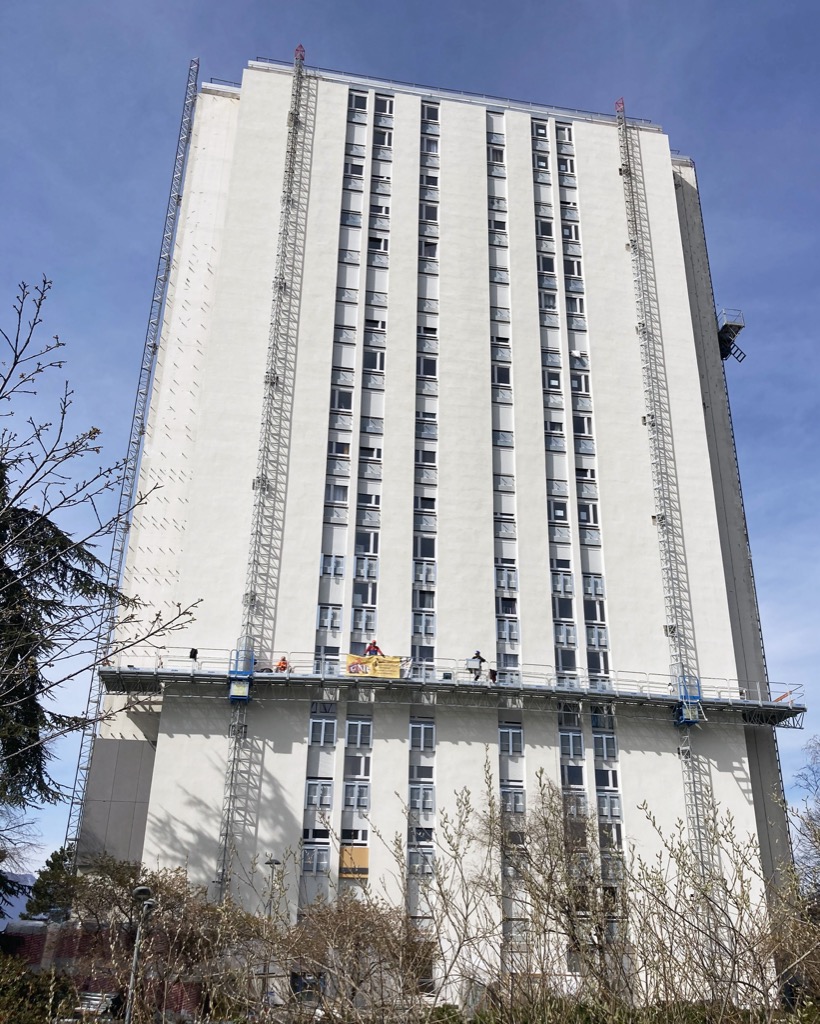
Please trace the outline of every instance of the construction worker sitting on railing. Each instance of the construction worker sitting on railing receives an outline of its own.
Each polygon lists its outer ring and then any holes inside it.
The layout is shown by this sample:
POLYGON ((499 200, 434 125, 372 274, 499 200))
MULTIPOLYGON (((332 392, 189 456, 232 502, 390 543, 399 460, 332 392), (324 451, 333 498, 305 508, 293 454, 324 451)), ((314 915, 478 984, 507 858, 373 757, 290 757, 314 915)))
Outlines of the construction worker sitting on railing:
POLYGON ((276 666, 275 671, 279 673, 287 672, 289 668, 289 664, 287 659, 284 653, 280 658, 276 666))

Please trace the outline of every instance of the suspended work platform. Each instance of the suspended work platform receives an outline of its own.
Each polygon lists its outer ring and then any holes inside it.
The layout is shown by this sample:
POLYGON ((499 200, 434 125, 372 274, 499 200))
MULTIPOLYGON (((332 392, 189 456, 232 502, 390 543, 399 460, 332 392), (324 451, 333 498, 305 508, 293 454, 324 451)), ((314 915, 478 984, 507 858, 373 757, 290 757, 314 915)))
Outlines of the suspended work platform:
MULTIPOLYGON (((801 728, 806 708, 802 686, 711 678, 690 679, 683 699, 678 678, 669 675, 622 671, 598 677, 558 675, 551 666, 525 665, 517 669, 495 669, 491 662, 486 663, 478 680, 468 660, 441 660, 419 663, 407 658, 398 660, 399 668, 391 678, 346 674, 346 658, 319 658, 304 652, 287 652, 285 671, 274 671, 272 666, 257 661, 247 676, 250 699, 331 699, 323 691, 334 690, 350 699, 381 700, 404 703, 453 704, 468 707, 528 707, 558 700, 602 700, 628 705, 667 710, 672 720, 679 724, 682 704, 687 706, 690 726, 713 719, 715 715, 736 717, 747 725, 801 728)), ((235 681, 236 651, 199 649, 196 660, 181 650, 167 649, 160 654, 153 652, 140 656, 134 650, 99 669, 103 686, 111 693, 152 696, 169 693, 226 699, 235 681)))

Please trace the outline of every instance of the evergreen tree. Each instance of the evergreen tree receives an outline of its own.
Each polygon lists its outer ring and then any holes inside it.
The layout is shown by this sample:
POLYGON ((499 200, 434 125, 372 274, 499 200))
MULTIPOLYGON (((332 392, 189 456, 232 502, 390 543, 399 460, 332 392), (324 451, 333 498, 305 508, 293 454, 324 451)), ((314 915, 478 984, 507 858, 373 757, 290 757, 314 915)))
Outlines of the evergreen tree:
POLYGON ((27 902, 25 913, 21 915, 24 919, 40 918, 44 916, 62 916, 69 911, 73 903, 78 878, 73 871, 73 849, 66 847, 61 847, 50 855, 31 887, 30 896, 27 902))

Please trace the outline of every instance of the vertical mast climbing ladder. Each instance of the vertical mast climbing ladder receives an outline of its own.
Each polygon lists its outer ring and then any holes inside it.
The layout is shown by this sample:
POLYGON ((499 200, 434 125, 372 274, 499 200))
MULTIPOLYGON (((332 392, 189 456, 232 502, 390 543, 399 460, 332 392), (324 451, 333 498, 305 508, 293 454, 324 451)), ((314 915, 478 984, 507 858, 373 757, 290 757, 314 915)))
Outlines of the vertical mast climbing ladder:
POLYGON ((708 813, 712 803, 710 783, 691 745, 691 727, 704 719, 690 599, 662 336, 638 128, 628 127, 623 99, 616 101, 616 117, 632 267, 643 385, 655 507, 655 522, 658 535, 666 618, 665 631, 669 642, 672 677, 677 683, 679 701, 677 722, 681 731, 680 755, 684 787, 687 826, 691 844, 704 877, 717 866, 717 855, 707 833, 708 813))
MULTIPOLYGON (((156 364, 165 301, 172 265, 172 251, 182 194, 185 165, 191 136, 199 70, 199 58, 190 61, 170 189, 144 347, 138 386, 132 418, 130 438, 122 472, 122 481, 106 583, 110 586, 121 587, 128 536, 132 518, 137 475, 145 434, 150 395, 156 364)), ((101 709, 103 693, 99 673, 94 670, 85 715, 86 726, 83 731, 68 820, 65 845, 76 853, 82 823, 83 807, 98 717, 101 709)), ((95 662, 99 663, 112 637, 117 609, 116 604, 111 603, 101 624, 95 662)))
MULTIPOLYGON (((235 677, 252 675, 256 655, 272 658, 283 534, 299 314, 314 113, 315 91, 304 69, 305 49, 300 44, 295 51, 274 277, 256 475, 253 481, 253 506, 241 632, 235 663, 235 677)), ((253 773, 246 702, 233 703, 220 833, 220 847, 215 884, 219 900, 228 894, 236 845, 241 833, 251 828, 249 791, 253 773)))

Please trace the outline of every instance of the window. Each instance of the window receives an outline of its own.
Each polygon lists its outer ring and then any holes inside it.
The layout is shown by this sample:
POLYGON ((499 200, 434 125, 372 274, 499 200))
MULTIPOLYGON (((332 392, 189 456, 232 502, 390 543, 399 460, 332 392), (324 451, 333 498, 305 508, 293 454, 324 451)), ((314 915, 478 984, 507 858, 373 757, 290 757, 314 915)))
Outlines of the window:
POLYGON ((392 96, 376 94, 374 107, 376 114, 385 114, 389 115, 393 113, 393 107, 394 101, 392 96))
POLYGON ((560 371, 555 369, 547 368, 542 369, 542 385, 545 390, 552 391, 561 391, 561 386, 560 371))
POLYGON ((327 873, 329 869, 330 852, 329 847, 309 847, 305 846, 302 851, 302 870, 304 874, 320 874, 327 873))
POLYGON ((554 594, 567 595, 572 595, 574 591, 573 588, 573 578, 571 572, 551 572, 552 590, 554 594))
POLYGON ((433 154, 439 154, 439 143, 437 138, 429 136, 422 136, 420 147, 422 153, 433 154))
POLYGON ((434 787, 431 785, 411 785, 409 791, 409 808, 412 810, 419 810, 427 812, 432 812, 435 806, 434 799, 434 787))
POLYGON ((532 135, 536 138, 547 138, 548 134, 548 125, 544 122, 532 121, 532 135))
POLYGON ((597 505, 592 503, 586 503, 578 502, 578 513, 579 523, 583 526, 590 526, 598 524, 598 518, 597 505))
POLYGON ((584 618, 586 623, 603 623, 606 621, 604 600, 584 600, 584 618))
POLYGON ((608 657, 608 652, 605 650, 587 650, 587 668, 589 673, 596 675, 605 675, 609 672, 608 657))
POLYGON ((591 720, 591 726, 593 730, 614 731, 615 716, 613 706, 608 704, 594 705, 590 708, 591 720))
POLYGON ((331 388, 331 409, 335 411, 348 411, 352 410, 353 396, 352 390, 339 388, 331 388))
POLYGON ((519 623, 517 618, 496 618, 496 635, 498 641, 515 644, 519 639, 519 623))
POLYGON ((419 512, 435 514, 436 509, 436 498, 422 495, 414 495, 414 510, 419 512))
POLYGON ((317 621, 317 628, 338 631, 341 627, 341 615, 342 609, 340 605, 319 605, 317 621))
POLYGON ((533 165, 535 169, 542 170, 549 170, 549 158, 547 154, 542 152, 537 151, 533 153, 533 165))
POLYGON ((563 787, 572 788, 576 788, 583 787, 584 783, 583 778, 583 766, 579 765, 561 764, 561 781, 563 787))
POLYGON ((365 371, 378 372, 383 372, 385 367, 385 351, 376 349, 365 348, 363 352, 363 368, 365 371))
POLYGON ((355 563, 355 577, 358 579, 378 579, 378 558, 369 556, 356 556, 355 563))
POLYGON ((353 177, 363 177, 364 167, 362 164, 351 162, 344 162, 344 174, 353 177))
POLYGON ((358 607, 365 606, 375 606, 377 602, 377 582, 356 580, 353 585, 353 605, 358 607))
POLYGON ((435 537, 419 535, 415 535, 413 541, 413 557, 420 559, 435 559, 435 537))
POLYGON ((370 765, 371 759, 369 754, 356 754, 346 754, 344 760, 344 774, 347 779, 369 779, 370 775, 370 765))
POLYGON ((424 238, 419 239, 419 256, 424 259, 438 259, 438 243, 424 238))
POLYGON ((573 760, 583 759, 584 755, 584 751, 583 736, 581 732, 559 731, 561 757, 573 760))
POLYGON ((389 240, 387 236, 368 236, 368 250, 376 252, 388 252, 389 248, 389 240))
POLYGON ((342 441, 332 440, 328 442, 328 455, 334 457, 349 457, 350 453, 350 443, 347 441, 342 441))
POLYGON ((507 223, 505 219, 493 218, 488 219, 488 226, 490 231, 500 231, 505 232, 507 229, 507 223))
POLYGON ((332 791, 333 785, 331 780, 308 779, 306 785, 306 796, 305 805, 307 809, 313 807, 327 809, 331 807, 332 803, 332 791))
POLYGON ((583 574, 583 587, 585 595, 600 597, 605 597, 604 580, 603 576, 594 574, 583 574))
POLYGON ((589 375, 586 373, 582 373, 572 372, 570 375, 571 386, 572 392, 578 394, 589 394, 589 375))
POLYGON ((377 508, 380 508, 380 494, 372 493, 359 493, 357 497, 357 505, 362 506, 377 508))
POLYGON ((435 615, 431 613, 413 613, 413 634, 417 636, 435 636, 435 615))
POLYGON ((503 365, 493 362, 491 370, 491 379, 493 384, 497 386, 509 387, 511 384, 511 369, 509 365, 503 365))
POLYGON ((517 590, 517 568, 513 565, 499 565, 496 559, 495 574, 495 584, 497 589, 514 591, 517 590))
POLYGON ((356 531, 355 538, 355 552, 357 555, 378 554, 379 548, 379 533, 371 531, 356 531))
POLYGON ((417 376, 423 378, 430 378, 435 379, 437 375, 437 359, 429 356, 419 356, 417 359, 417 376))
POLYGON ((563 524, 567 523, 568 519, 568 504, 566 500, 562 499, 550 498, 548 501, 548 518, 550 522, 555 522, 563 524))
POLYGON ((310 744, 321 746, 333 746, 336 742, 336 719, 327 717, 322 718, 315 717, 310 719, 310 744))
POLYGON ((343 555, 335 555, 323 554, 321 562, 321 575, 326 576, 335 576, 339 577, 344 575, 344 565, 345 559, 343 555))
POLYGON ((553 618, 561 620, 571 620, 573 617, 573 601, 571 597, 554 596, 553 597, 553 618))
POLYGON ((553 223, 551 220, 541 219, 536 219, 536 235, 540 238, 549 238, 553 237, 553 223))
POLYGON ((568 124, 556 123, 555 129, 556 131, 556 137, 558 141, 572 142, 572 126, 568 124))
POLYGON ((390 213, 390 206, 385 203, 384 198, 380 196, 376 196, 375 199, 371 199, 370 208, 370 214, 373 216, 382 216, 389 217, 390 213))
POLYGON ((553 292, 539 291, 539 308, 542 310, 551 311, 557 309, 557 295, 553 292))
POLYGON ((595 760, 613 761, 618 759, 617 743, 615 735, 610 733, 598 733, 593 738, 595 760))
POLYGON ((487 158, 489 163, 494 164, 502 164, 504 161, 504 150, 502 147, 492 146, 488 146, 487 151, 487 158))
POLYGON ((429 875, 433 873, 434 854, 432 849, 412 849, 408 851, 408 869, 411 874, 418 875, 429 875))
POLYGON ((502 783, 500 795, 501 808, 503 812, 523 814, 525 810, 525 794, 523 788, 510 785, 505 785, 502 783))
POLYGON ((599 793, 597 796, 598 811, 599 817, 618 821, 621 819, 621 802, 619 794, 599 793))
POLYGON ((576 435, 582 435, 591 436, 593 432, 593 428, 592 417, 588 416, 581 416, 575 415, 573 418, 573 430, 576 435))
POLYGON ((370 747, 372 742, 372 719, 348 719, 346 723, 346 745, 357 747, 370 747))
POLYGON ((411 765, 409 767, 409 777, 411 781, 422 780, 433 780, 433 769, 432 765, 411 765))
POLYGON ((414 590, 413 595, 413 609, 422 611, 427 610, 433 610, 435 606, 435 591, 414 590))
POLYGON ((380 461, 382 458, 382 448, 373 446, 362 446, 359 450, 359 457, 361 461, 380 461))
POLYGON ((579 241, 580 239, 579 225, 576 223, 570 223, 566 222, 562 224, 561 231, 563 240, 568 241, 579 241))
POLYGON ((376 128, 373 133, 373 142, 374 146, 388 147, 392 147, 392 131, 380 129, 376 128))
POLYGON ((419 209, 419 219, 423 222, 438 222, 438 205, 434 204, 429 204, 421 203, 419 209))
POLYGON ((599 842, 602 850, 615 849, 620 849, 622 845, 622 827, 620 823, 599 823, 599 842))
POLYGON ((558 169, 560 173, 573 174, 575 173, 575 161, 571 158, 563 156, 558 156, 558 169))
MULTIPOLYGON (((376 629, 376 615, 375 610, 366 608, 354 608, 352 611, 351 626, 352 632, 374 634, 376 629)), ((353 651, 351 649, 351 653, 358 653, 353 651)))
POLYGON ((581 713, 580 704, 573 702, 560 702, 558 709, 558 722, 559 726, 573 729, 580 730, 581 726, 581 713))
POLYGON ((383 333, 386 329, 386 320, 374 319, 369 318, 365 320, 365 330, 371 332, 376 332, 383 333))
POLYGON ((561 647, 574 648, 577 644, 576 631, 574 623, 560 622, 554 622, 554 638, 556 645, 561 647))
POLYGON ((509 597, 496 596, 496 615, 505 616, 509 615, 513 616, 517 615, 517 599, 509 597))
POLYGON ((413 578, 415 582, 432 585, 436 583, 435 563, 427 561, 414 561, 414 569, 413 578))
POLYGON ((344 784, 344 806, 348 809, 369 810, 370 787, 369 783, 351 783, 349 782, 344 784))
POLYGON ((410 728, 410 745, 412 750, 433 750, 435 747, 435 723, 428 721, 411 721, 410 728))
POLYGON ((576 656, 576 652, 574 648, 555 647, 555 664, 557 672, 575 672, 577 665, 576 656))
POLYGON ((564 274, 570 276, 575 276, 580 277, 582 274, 581 263, 581 259, 574 259, 564 258, 563 262, 564 268, 564 274))
POLYGON ((519 755, 523 753, 523 728, 521 725, 510 724, 499 726, 499 750, 501 754, 512 755, 519 755))
POLYGON ((327 483, 325 490, 325 502, 332 504, 345 504, 348 499, 348 489, 347 485, 331 483, 327 483))
POLYGON ((603 768, 595 766, 595 785, 597 790, 617 790, 618 786, 618 773, 616 769, 603 768))
POLYGON ((357 110, 367 110, 367 95, 365 94, 351 92, 349 95, 349 108, 357 110))
POLYGON ((421 107, 421 116, 422 120, 432 121, 437 122, 439 119, 439 106, 428 103, 422 102, 421 107))
POLYGON ((420 173, 420 185, 424 187, 433 188, 438 188, 439 182, 438 175, 424 173, 420 173))
POLYGON ((538 262, 538 271, 541 273, 553 274, 555 271, 555 258, 550 255, 538 254, 537 260, 538 262))

